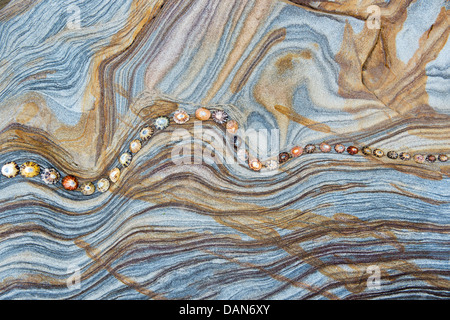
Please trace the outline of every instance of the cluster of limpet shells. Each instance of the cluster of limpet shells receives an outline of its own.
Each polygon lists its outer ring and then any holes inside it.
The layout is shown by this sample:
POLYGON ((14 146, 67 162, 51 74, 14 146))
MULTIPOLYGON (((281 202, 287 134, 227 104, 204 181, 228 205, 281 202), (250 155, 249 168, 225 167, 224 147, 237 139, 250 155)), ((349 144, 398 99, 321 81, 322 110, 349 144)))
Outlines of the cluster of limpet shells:
POLYGON ((16 162, 12 161, 13 162, 9 162, 2 166, 1 171, 2 175, 8 178, 14 178, 20 174, 22 176, 26 178, 33 178, 41 175, 42 180, 49 185, 56 184, 60 179, 60 175, 54 168, 45 169, 36 163, 32 161, 28 161, 19 166, 16 162))
POLYGON ((442 153, 438 155, 430 154, 425 155, 423 154, 412 154, 407 152, 403 152, 389 151, 385 153, 383 150, 377 148, 373 150, 370 147, 366 146, 361 149, 361 153, 366 156, 373 156, 377 158, 382 158, 385 156, 390 159, 393 160, 410 161, 412 158, 415 162, 419 164, 428 163, 434 163, 438 161, 443 163, 448 161, 449 159, 448 155, 442 153))
MULTIPOLYGON (((262 162, 258 159, 249 155, 249 153, 243 149, 239 149, 240 139, 238 136, 234 136, 235 147, 238 149, 237 154, 240 159, 248 162, 249 168, 255 171, 259 171, 263 169, 274 170, 291 159, 306 154, 312 154, 319 150, 323 153, 329 153, 334 149, 335 152, 341 154, 346 152, 350 155, 354 156, 360 152, 366 156, 373 156, 378 158, 387 157, 393 160, 397 160, 408 161, 412 159, 417 163, 421 164, 426 162, 431 163, 448 161, 448 155, 444 154, 435 155, 431 154, 426 155, 420 154, 411 155, 410 153, 404 152, 398 153, 394 151, 390 151, 386 153, 380 149, 372 149, 367 146, 360 149, 354 146, 345 147, 343 144, 337 144, 333 147, 329 144, 325 142, 321 143, 318 148, 313 144, 309 144, 304 147, 300 146, 295 146, 288 152, 281 152, 276 160, 272 159, 262 162)), ((41 174, 41 178, 46 184, 51 185, 57 184, 61 178, 57 170, 53 168, 43 169, 39 165, 31 161, 23 163, 20 167, 14 162, 6 163, 1 170, 1 174, 8 178, 13 178, 20 174, 26 178, 33 178, 41 174)), ((101 178, 97 183, 97 189, 92 182, 87 182, 80 184, 77 178, 71 175, 65 176, 61 181, 62 186, 69 191, 78 191, 87 196, 94 194, 96 190, 102 193, 107 192, 110 188, 112 183, 117 183, 121 176, 121 170, 118 166, 109 171, 108 178, 101 178)), ((154 120, 153 126, 148 125, 141 129, 139 134, 139 138, 132 140, 129 145, 129 150, 121 154, 118 159, 121 166, 125 168, 130 166, 134 154, 138 153, 142 148, 143 144, 151 138, 156 130, 163 130, 170 126, 170 118, 164 116, 160 116, 154 120)), ((224 110, 216 109, 211 111, 203 107, 199 107, 195 112, 195 116, 198 120, 205 121, 212 119, 215 123, 226 126, 227 133, 236 134, 239 128, 238 122, 230 119, 230 117, 224 110)), ((173 121, 177 124, 186 124, 190 119, 189 113, 182 109, 178 109, 173 115, 173 121)))
MULTIPOLYGON (((80 191, 83 195, 90 196, 97 190, 102 193, 107 192, 110 188, 112 183, 118 183, 122 173, 118 165, 110 171, 107 178, 102 178, 97 182, 96 186, 91 182, 80 183, 77 177, 69 174, 62 179, 58 171, 55 168, 43 169, 37 163, 29 161, 24 163, 20 167, 14 162, 10 162, 4 165, 1 171, 2 175, 8 178, 13 178, 19 175, 19 174, 26 178, 33 178, 41 174, 41 178, 46 184, 51 185, 57 184, 60 180, 64 189, 68 191, 80 191)), ((130 166, 134 155, 142 149, 143 144, 151 138, 156 130, 163 130, 170 126, 170 118, 164 116, 160 116, 155 119, 152 126, 148 125, 142 128, 137 139, 130 142, 128 151, 121 153, 118 159, 121 166, 125 168, 130 166)), ((238 123, 233 120, 229 121, 229 116, 224 110, 218 110, 210 111, 205 108, 199 108, 196 113, 196 118, 203 121, 211 119, 218 124, 224 124, 228 122, 227 129, 229 132, 236 133, 238 129, 238 123)), ((173 121, 177 124, 183 124, 189 121, 190 117, 186 111, 179 109, 173 115, 173 121)))
POLYGON ((319 145, 319 149, 313 144, 309 144, 304 147, 300 146, 296 146, 291 149, 290 152, 281 152, 276 160, 271 159, 263 163, 259 160, 252 157, 249 163, 250 170, 259 171, 265 168, 269 170, 273 170, 278 169, 280 165, 293 158, 295 158, 305 154, 310 154, 314 153, 318 150, 323 153, 328 153, 332 151, 332 148, 337 154, 342 154, 346 152, 350 155, 354 156, 361 152, 362 155, 369 156, 373 156, 377 158, 381 158, 386 157, 392 160, 400 160, 405 161, 414 160, 417 164, 430 163, 434 163, 438 161, 443 163, 448 161, 449 159, 448 155, 443 153, 438 155, 430 154, 426 155, 422 154, 416 154, 412 155, 411 153, 405 152, 388 151, 387 153, 380 149, 373 149, 367 146, 360 149, 355 146, 346 147, 342 144, 337 144, 333 147, 329 143, 324 142, 319 145))
MULTIPOLYGON (((228 114, 223 110, 215 108, 212 110, 203 107, 199 107, 195 112, 195 118, 201 121, 205 121, 212 120, 216 123, 221 125, 225 125, 227 131, 231 134, 236 134, 239 128, 238 122, 236 120, 232 120, 228 114)), ((190 120, 190 116, 182 109, 178 109, 174 114, 174 122, 178 124, 183 124, 190 120)))
POLYGON ((43 182, 48 185, 54 185, 61 181, 62 186, 67 190, 72 191, 78 190, 87 195, 92 195, 95 191, 95 186, 90 182, 84 183, 80 185, 77 178, 70 175, 66 176, 61 180, 60 173, 56 169, 52 168, 43 168, 38 164, 32 161, 28 161, 24 163, 19 167, 15 161, 4 164, 1 170, 2 175, 8 178, 16 178, 19 174, 25 178, 34 178, 40 175, 43 182))
MULTIPOLYGON (((390 151, 385 154, 383 150, 377 149, 373 150, 367 146, 360 149, 355 146, 349 146, 347 147, 342 144, 337 144, 333 146, 323 141, 317 149, 315 144, 309 144, 304 147, 296 146, 288 152, 282 152, 278 155, 278 159, 270 159, 264 162, 252 156, 246 151, 242 149, 238 149, 238 157, 242 160, 248 161, 249 168, 255 171, 259 171, 263 169, 272 170, 276 170, 281 165, 293 158, 299 157, 304 154, 310 154, 314 153, 318 150, 323 153, 330 153, 333 149, 337 153, 347 153, 353 156, 361 152, 364 156, 372 155, 378 158, 387 157, 394 160, 399 159, 406 161, 413 159, 418 163, 422 163, 426 162, 433 163, 437 160, 444 162, 448 162, 448 156, 444 154, 436 155, 422 155, 418 154, 413 156, 406 152, 398 153, 394 151, 390 151)), ((210 119, 219 124, 226 125, 227 132, 231 134, 236 134, 239 128, 238 122, 230 119, 229 115, 223 110, 215 110, 211 111, 203 107, 199 107, 195 112, 195 116, 198 120, 205 121, 210 119)), ((174 114, 174 121, 178 124, 183 124, 189 121, 190 117, 183 109, 179 109, 174 114)), ((236 143, 239 137, 235 136, 235 145, 238 147, 236 143)), ((167 125, 168 127, 168 118, 167 125)))
MULTIPOLYGON (((121 175, 121 170, 118 166, 110 170, 109 174, 107 178, 102 178, 97 182, 96 186, 91 182, 80 183, 77 177, 72 175, 68 175, 61 179, 60 173, 54 168, 44 169, 35 162, 29 161, 23 164, 19 167, 15 162, 6 163, 1 170, 1 174, 8 178, 13 178, 19 175, 19 174, 26 178, 33 178, 41 174, 41 178, 43 182, 49 185, 54 185, 60 182, 64 189, 68 191, 80 191, 83 195, 90 196, 97 190, 102 193, 107 192, 110 188, 112 183, 117 183, 121 175)), ((119 157, 119 163, 124 167, 128 167, 131 163, 133 155, 140 151, 144 142, 148 141, 154 134, 154 128, 151 126, 146 126, 140 130, 139 138, 130 142, 129 151, 122 153, 119 157)), ((155 120, 155 128, 164 129, 169 125, 169 119, 166 117, 160 117, 155 120)))
MULTIPOLYGON (((418 154, 412 155, 407 152, 398 153, 394 151, 390 151, 386 153, 380 149, 376 149, 372 150, 370 147, 366 146, 360 149, 357 147, 352 145, 347 147, 342 144, 337 144, 333 146, 323 141, 318 147, 314 144, 309 144, 304 147, 300 146, 296 146, 291 149, 290 152, 282 152, 279 154, 277 159, 270 159, 264 162, 257 158, 249 155, 247 151, 241 149, 237 150, 244 153, 245 160, 248 160, 248 164, 249 168, 255 171, 260 171, 264 169, 271 171, 279 168, 283 164, 294 158, 298 157, 305 154, 311 154, 317 151, 324 153, 330 153, 334 149, 335 152, 339 154, 347 153, 352 156, 359 154, 360 152, 366 156, 373 155, 374 157, 381 158, 386 156, 390 159, 395 160, 399 159, 403 161, 408 161, 412 159, 418 164, 422 164, 426 162, 433 163, 437 161, 444 162, 448 162, 448 155, 444 154, 435 155, 431 154, 426 155, 418 154)), ((227 132, 234 134, 237 132, 238 126, 237 122, 233 120, 227 122, 227 132), (233 125, 231 130, 229 125, 232 121, 233 125)), ((206 111, 202 108, 197 110, 196 114, 200 114, 206 111)), ((222 124, 222 121, 215 121, 218 123, 222 124)), ((239 137, 235 137, 235 141, 239 137)))

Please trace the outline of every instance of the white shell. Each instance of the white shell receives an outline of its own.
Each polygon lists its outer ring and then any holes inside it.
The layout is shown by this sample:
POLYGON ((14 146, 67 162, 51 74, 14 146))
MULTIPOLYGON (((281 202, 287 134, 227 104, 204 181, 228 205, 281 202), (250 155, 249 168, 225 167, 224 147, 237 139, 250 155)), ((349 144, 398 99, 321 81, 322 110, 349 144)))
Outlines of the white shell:
POLYGON ((273 160, 270 160, 265 163, 265 167, 269 170, 277 170, 279 167, 279 165, 277 161, 273 160))
POLYGON ((164 130, 165 129, 169 126, 170 122, 170 119, 166 117, 162 116, 163 117, 158 117, 155 121, 155 125, 156 129, 160 130, 164 130))
POLYGON ((12 162, 8 163, 3 166, 1 171, 2 175, 8 178, 13 178, 17 176, 19 174, 20 170, 18 166, 15 162, 12 162))
POLYGON ((109 179, 114 183, 115 183, 119 180, 121 173, 120 169, 119 168, 115 168, 112 170, 111 171, 109 175, 109 179))
POLYGON ((132 153, 136 153, 140 151, 142 147, 142 145, 140 141, 136 139, 137 140, 133 140, 130 144, 130 150, 132 153))
POLYGON ((95 190, 95 186, 90 182, 89 182, 81 185, 80 189, 81 189, 82 194, 88 196, 94 194, 95 190))
POLYGON ((154 132, 153 128, 148 126, 142 129, 140 133, 140 138, 142 141, 146 141, 150 139, 152 136, 154 132))
POLYGON ((120 156, 119 161, 124 167, 128 167, 131 164, 132 156, 130 153, 125 153, 120 156))
POLYGON ((110 187, 110 184, 109 180, 105 179, 102 179, 97 182, 97 186, 98 190, 102 193, 104 193, 108 191, 110 187))
POLYGON ((187 122, 190 118, 186 111, 182 109, 180 109, 176 111, 173 118, 175 122, 175 123, 179 124, 183 124, 187 122))
POLYGON ((212 118, 215 122, 219 124, 223 124, 227 122, 229 118, 229 116, 225 111, 221 110, 217 110, 212 113, 212 118))

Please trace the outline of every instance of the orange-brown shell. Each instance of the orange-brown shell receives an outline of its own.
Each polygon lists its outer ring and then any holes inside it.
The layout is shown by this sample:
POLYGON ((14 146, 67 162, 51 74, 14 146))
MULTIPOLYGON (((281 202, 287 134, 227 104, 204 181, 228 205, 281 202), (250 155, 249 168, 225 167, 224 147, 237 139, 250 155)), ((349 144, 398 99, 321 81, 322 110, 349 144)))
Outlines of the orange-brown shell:
POLYGON ((200 120, 205 121, 210 119, 211 117, 211 113, 208 109, 204 108, 200 108, 198 109, 197 109, 195 114, 197 119, 200 120))
POLYGON ((304 150, 302 147, 298 146, 297 146, 293 148, 292 147, 291 153, 293 157, 297 157, 303 154, 304 150))
POLYGON ((256 171, 260 171, 261 170, 263 166, 261 162, 257 159, 253 159, 249 161, 249 166, 252 170, 256 171))
POLYGON ((226 127, 228 132, 232 134, 236 134, 239 128, 238 122, 234 120, 230 120, 229 122, 228 120, 226 127))
POLYGON ((73 191, 77 189, 79 185, 78 182, 77 178, 73 176, 67 176, 62 180, 62 184, 65 189, 71 191, 73 191))
POLYGON ((177 110, 174 115, 173 118, 175 123, 179 124, 183 124, 187 122, 190 118, 186 111, 182 110, 177 110))
POLYGON ((119 180, 121 173, 120 169, 119 168, 115 168, 112 170, 111 171, 109 175, 109 179, 114 183, 115 183, 119 180))

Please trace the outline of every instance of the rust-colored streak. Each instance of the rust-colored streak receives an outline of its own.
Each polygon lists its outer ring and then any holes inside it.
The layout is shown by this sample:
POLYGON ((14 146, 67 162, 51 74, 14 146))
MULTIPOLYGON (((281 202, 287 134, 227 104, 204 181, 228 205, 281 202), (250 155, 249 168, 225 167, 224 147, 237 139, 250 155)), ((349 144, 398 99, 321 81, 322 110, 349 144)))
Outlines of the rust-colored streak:
MULTIPOLYGON (((295 210, 285 210, 277 213, 255 216, 223 216, 214 218, 219 222, 246 234, 266 245, 275 245, 294 257, 311 265, 317 270, 329 278, 334 279, 354 294, 358 294, 366 290, 366 284, 368 275, 365 271, 367 267, 375 263, 383 270, 395 269, 424 280, 435 287, 450 288, 450 282, 437 274, 424 278, 424 271, 414 264, 408 261, 409 254, 398 240, 393 230, 399 229, 410 230, 425 230, 432 231, 425 224, 396 221, 391 222, 379 220, 365 221, 348 214, 335 214, 332 219, 308 212, 299 212, 295 210), (307 251, 302 248, 302 242, 317 240, 325 236, 338 239, 344 237, 349 239, 356 238, 376 238, 375 243, 392 246, 395 250, 395 258, 387 259, 381 259, 384 253, 380 252, 376 256, 372 253, 364 260, 353 260, 335 253, 335 245, 326 245, 317 248, 312 251, 307 251), (288 237, 281 237, 275 228, 296 230, 288 237), (342 268, 336 260, 345 259, 347 266, 359 272, 351 272, 342 268), (328 254, 333 254, 334 261, 322 260, 328 254)), ((435 231, 445 234, 449 232, 447 228, 438 226, 435 231)))
POLYGON ((275 105, 275 110, 286 116, 291 120, 307 127, 312 130, 326 133, 330 133, 332 132, 331 128, 327 125, 320 123, 314 121, 305 117, 300 115, 291 109, 288 108, 280 105, 275 105))
POLYGON ((250 263, 246 262, 242 262, 235 258, 230 257, 217 253, 213 252, 209 250, 203 250, 207 253, 237 264, 250 269, 255 269, 268 275, 274 279, 278 281, 287 283, 295 287, 302 288, 315 293, 321 293, 325 297, 332 300, 338 300, 339 298, 335 295, 331 293, 326 290, 322 290, 315 286, 311 286, 299 281, 292 280, 282 275, 274 273, 267 269, 263 267, 250 263))
POLYGON ((313 58, 313 53, 309 50, 302 50, 299 54, 293 53, 289 53, 284 56, 283 56, 276 61, 275 66, 276 66, 278 70, 278 74, 281 75, 285 73, 294 69, 294 59, 299 58, 310 60, 313 58))
POLYGON ((236 39, 233 49, 228 56, 225 63, 222 68, 217 79, 213 84, 203 100, 203 102, 210 101, 220 89, 238 62, 242 57, 246 49, 250 44, 252 39, 257 32, 260 21, 265 19, 269 16, 271 7, 275 4, 270 0, 261 0, 254 3, 251 11, 246 18, 244 22, 244 26, 242 27, 242 31, 236 39))
POLYGON ((281 42, 285 39, 286 35, 286 28, 282 28, 276 30, 272 32, 263 39, 256 47, 250 55, 244 62, 234 78, 230 88, 233 93, 239 92, 244 86, 247 82, 252 73, 259 64, 264 57, 272 47, 281 42))
POLYGON ((91 246, 86 242, 80 239, 76 239, 75 244, 79 247, 85 250, 88 257, 96 262, 100 266, 106 270, 118 280, 124 284, 132 288, 140 293, 145 295, 152 299, 159 300, 167 300, 163 296, 159 294, 145 288, 135 281, 125 276, 118 273, 105 262, 100 255, 99 251, 91 246))
POLYGON ((411 1, 406 1, 402 3, 398 1, 392 1, 389 5, 381 11, 381 30, 370 30, 366 26, 360 34, 355 34, 348 22, 345 29, 344 37, 340 52, 335 57, 341 68, 339 79, 339 94, 346 98, 364 98, 381 102, 385 108, 394 111, 398 117, 403 117, 407 118, 415 115, 424 114, 437 114, 428 104, 428 95, 426 91, 427 76, 425 68, 428 63, 436 58, 445 45, 449 36, 450 30, 447 19, 448 11, 443 7, 435 22, 422 36, 419 41, 419 48, 406 64, 397 57, 396 40, 398 34, 402 29, 407 16, 407 8, 411 1))

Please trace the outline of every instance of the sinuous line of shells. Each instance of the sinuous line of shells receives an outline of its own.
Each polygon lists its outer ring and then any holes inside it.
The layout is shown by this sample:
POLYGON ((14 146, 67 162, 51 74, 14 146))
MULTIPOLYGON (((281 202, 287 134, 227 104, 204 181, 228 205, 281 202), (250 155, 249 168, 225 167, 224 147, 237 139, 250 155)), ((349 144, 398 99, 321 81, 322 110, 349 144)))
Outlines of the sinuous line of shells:
MULTIPOLYGON (((444 154, 435 155, 431 154, 428 155, 418 154, 413 155, 407 152, 398 153, 394 151, 385 152, 379 149, 372 149, 366 146, 360 149, 354 146, 345 147, 344 145, 338 144, 333 147, 324 142, 317 149, 316 145, 309 144, 304 147, 296 146, 288 152, 283 152, 279 154, 278 159, 273 159, 262 162, 258 159, 249 155, 244 149, 239 149, 236 154, 241 160, 248 161, 249 168, 255 171, 259 171, 264 168, 268 170, 274 170, 278 169, 280 165, 285 163, 291 159, 298 157, 304 154, 311 154, 317 151, 328 153, 334 151, 341 154, 345 152, 353 156, 359 153, 366 156, 374 156, 380 158, 386 156, 391 159, 396 160, 408 161, 413 159, 417 163, 421 164, 425 163, 448 162, 448 155, 444 154)), ((13 178, 20 175, 26 178, 32 178, 36 177, 40 174, 42 179, 46 184, 51 185, 59 183, 61 177, 58 171, 53 168, 43 168, 34 162, 28 161, 19 166, 14 162, 7 163, 3 166, 1 171, 2 175, 8 178, 13 178)), ((61 181, 62 186, 69 191, 79 191, 84 195, 88 196, 94 194, 96 190, 102 193, 106 192, 110 189, 111 183, 117 183, 121 175, 121 171, 118 166, 110 171, 108 177, 100 179, 97 183, 97 187, 91 182, 87 182, 80 185, 76 176, 66 175, 61 181)), ((150 139, 156 130, 165 130, 170 124, 170 118, 163 116, 154 119, 153 126, 147 125, 140 131, 139 138, 132 141, 129 146, 129 150, 119 156, 119 163, 124 167, 128 167, 131 163, 134 154, 138 153, 141 149, 144 143, 150 139)), ((198 120, 205 121, 211 119, 218 124, 225 125, 227 132, 234 135, 238 132, 239 126, 236 120, 231 120, 228 114, 222 110, 215 110, 211 111, 202 107, 195 111, 195 116, 198 120)), ((173 115, 173 121, 177 124, 183 124, 190 120, 190 116, 186 111, 179 109, 173 115)), ((234 136, 235 147, 238 148, 239 137, 234 136)))

